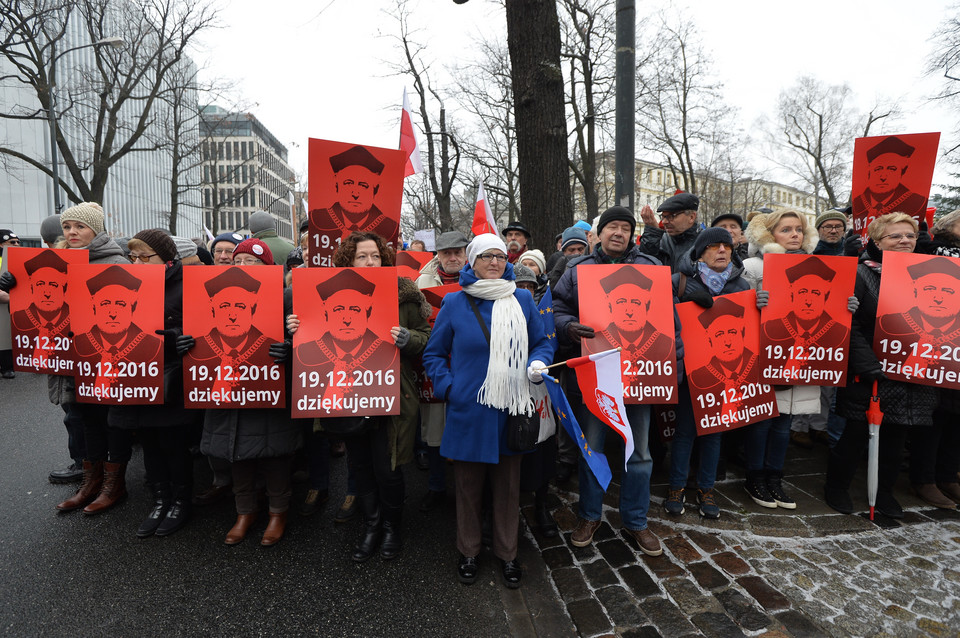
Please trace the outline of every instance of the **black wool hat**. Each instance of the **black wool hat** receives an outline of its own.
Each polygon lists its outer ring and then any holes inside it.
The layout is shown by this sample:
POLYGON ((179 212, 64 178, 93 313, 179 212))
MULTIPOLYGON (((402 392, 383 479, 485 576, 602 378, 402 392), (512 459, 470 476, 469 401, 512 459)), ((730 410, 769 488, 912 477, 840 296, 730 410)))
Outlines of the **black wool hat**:
POLYGON ((723 296, 715 297, 713 306, 705 310, 699 315, 698 320, 705 329, 722 316, 728 315, 740 318, 744 317, 744 308, 740 305, 730 300, 723 296))
POLYGON ((260 282, 247 273, 245 268, 238 266, 232 266, 219 275, 205 282, 204 286, 209 297, 213 297, 226 288, 231 287, 238 287, 254 294, 256 294, 261 286, 260 282))
POLYGON ((625 221, 630 224, 631 232, 631 237, 634 233, 636 228, 636 219, 633 213, 627 208, 620 206, 613 206, 604 211, 597 222, 597 234, 599 234, 605 225, 612 221, 625 221))
POLYGON ((721 228, 711 227, 700 232, 697 236, 694 244, 693 251, 694 259, 698 260, 709 245, 716 243, 725 243, 732 246, 733 242, 732 237, 728 230, 721 228))

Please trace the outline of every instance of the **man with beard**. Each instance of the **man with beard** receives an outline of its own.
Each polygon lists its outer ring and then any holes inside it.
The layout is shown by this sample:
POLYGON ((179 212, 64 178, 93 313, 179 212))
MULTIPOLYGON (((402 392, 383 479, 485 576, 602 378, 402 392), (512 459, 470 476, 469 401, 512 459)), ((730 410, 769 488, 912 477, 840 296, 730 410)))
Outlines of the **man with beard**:
POLYGON ((60 357, 66 359, 68 342, 66 338, 69 331, 69 308, 65 301, 65 295, 67 276, 67 263, 53 251, 45 250, 36 256, 25 262, 24 267, 28 276, 32 300, 27 308, 14 313, 11 319, 14 335, 24 335, 29 338, 33 358, 45 361, 50 357, 57 354, 57 345, 63 346, 59 352, 60 357))
POLYGON ((902 212, 911 216, 919 223, 925 219, 927 200, 922 196, 911 191, 901 183, 902 178, 909 167, 909 160, 916 149, 895 136, 885 138, 865 152, 868 165, 867 188, 853 200, 852 207, 855 217, 866 215, 862 220, 865 226, 881 215, 894 212, 902 212))
POLYGON ((528 245, 531 235, 524 225, 518 222, 511 222, 502 232, 508 251, 508 261, 511 263, 516 263, 523 253, 528 250, 528 245))

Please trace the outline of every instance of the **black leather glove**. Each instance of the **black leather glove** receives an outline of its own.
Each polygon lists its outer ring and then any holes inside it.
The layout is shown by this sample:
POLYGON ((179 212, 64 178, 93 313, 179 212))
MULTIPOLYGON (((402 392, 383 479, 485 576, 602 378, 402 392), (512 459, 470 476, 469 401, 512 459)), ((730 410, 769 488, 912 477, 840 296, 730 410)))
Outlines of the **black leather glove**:
POLYGON ((858 234, 852 232, 845 238, 843 251, 845 256, 850 256, 859 257, 859 256, 863 249, 863 242, 861 236, 858 234))
POLYGON ((162 330, 156 330, 154 334, 164 337, 165 341, 171 341, 175 344, 176 338, 180 335, 180 331, 176 329, 164 329, 162 330))
POLYGON ((878 368, 858 375, 860 380, 864 382, 872 384, 875 381, 880 381, 886 379, 885 375, 882 369, 878 368))
POLYGON ((714 303, 714 298, 707 289, 699 289, 689 290, 685 296, 685 300, 692 301, 704 308, 711 308, 714 303))
POLYGON ((292 342, 289 340, 284 340, 286 341, 273 343, 269 347, 269 356, 274 359, 275 364, 284 364, 290 360, 292 351, 292 342))
POLYGON ((578 343, 584 338, 594 338, 595 332, 593 328, 589 326, 576 322, 570 322, 567 326, 567 333, 571 340, 578 343))
POLYGON ((187 335, 180 335, 176 337, 175 345, 177 353, 182 357, 192 349, 196 344, 194 337, 187 335))
POLYGON ((16 280, 14 276, 11 272, 7 271, 0 274, 0 291, 6 292, 10 292, 16 285, 16 280))

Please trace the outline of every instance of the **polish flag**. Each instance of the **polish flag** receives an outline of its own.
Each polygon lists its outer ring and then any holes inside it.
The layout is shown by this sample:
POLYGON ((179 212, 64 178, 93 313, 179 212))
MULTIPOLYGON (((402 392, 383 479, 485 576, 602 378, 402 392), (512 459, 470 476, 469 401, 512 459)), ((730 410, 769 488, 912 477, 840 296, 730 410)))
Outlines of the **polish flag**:
POLYGON ((566 362, 567 366, 575 370, 579 387, 582 393, 584 403, 592 413, 614 430, 623 438, 625 445, 624 457, 626 465, 634 450, 632 430, 626 415, 626 410, 623 400, 623 386, 621 372, 620 347, 598 353, 570 359, 566 362))
POLYGON ((401 122, 400 139, 400 150, 406 151, 407 157, 404 173, 404 178, 414 174, 423 172, 420 150, 412 120, 412 111, 408 99, 406 88, 404 87, 401 122))
POLYGON ((486 233, 490 233, 495 235, 499 235, 491 209, 487 201, 483 185, 481 181, 478 190, 477 201, 475 207, 475 212, 472 224, 472 231, 475 236, 486 233))

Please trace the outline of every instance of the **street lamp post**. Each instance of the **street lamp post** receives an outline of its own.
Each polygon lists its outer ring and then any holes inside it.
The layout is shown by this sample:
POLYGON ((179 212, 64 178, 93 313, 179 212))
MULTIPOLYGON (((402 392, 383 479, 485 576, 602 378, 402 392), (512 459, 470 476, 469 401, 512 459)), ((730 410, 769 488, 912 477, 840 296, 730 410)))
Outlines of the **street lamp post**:
POLYGON ((60 195, 59 162, 58 157, 57 134, 56 100, 55 81, 57 60, 68 53, 87 48, 109 45, 119 49, 126 45, 122 37, 106 37, 94 43, 69 48, 57 55, 56 50, 56 41, 51 42, 51 57, 49 75, 49 97, 48 120, 50 132, 51 163, 53 182, 54 203, 55 207, 54 214, 60 214, 62 206, 60 195))

